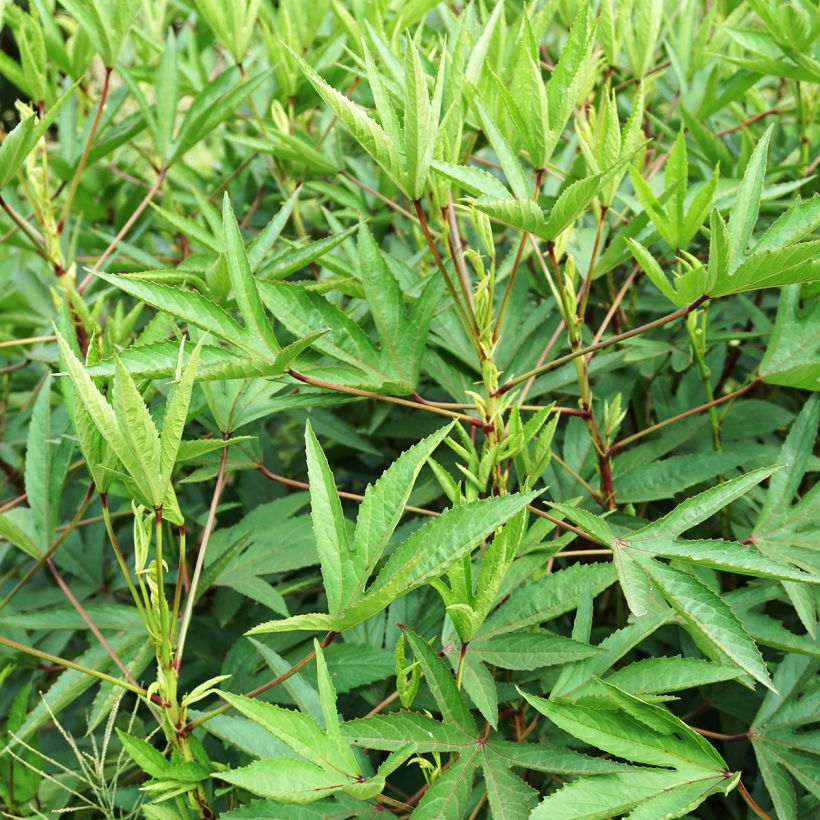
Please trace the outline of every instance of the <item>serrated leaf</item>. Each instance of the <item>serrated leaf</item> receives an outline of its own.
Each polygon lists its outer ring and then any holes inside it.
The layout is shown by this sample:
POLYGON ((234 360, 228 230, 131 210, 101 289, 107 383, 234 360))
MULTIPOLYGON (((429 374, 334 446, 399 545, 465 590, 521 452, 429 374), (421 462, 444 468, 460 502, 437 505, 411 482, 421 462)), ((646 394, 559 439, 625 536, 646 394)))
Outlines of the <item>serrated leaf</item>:
POLYGON ((453 723, 464 732, 473 736, 478 733, 478 728, 469 710, 462 699, 452 675, 442 660, 422 638, 410 629, 405 629, 404 633, 424 673, 425 678, 445 723, 453 723))
POLYGON ((169 761, 156 749, 143 739, 128 734, 117 728, 117 734, 123 746, 130 757, 142 771, 155 778, 162 778, 171 765, 169 761))
POLYGON ((305 76, 319 95, 360 144, 393 180, 397 186, 410 195, 407 177, 395 147, 379 124, 370 116, 366 110, 330 86, 297 54, 291 51, 291 55, 305 76))
POLYGON ((228 193, 225 192, 223 200, 223 232, 228 272, 236 300, 245 325, 246 334, 257 335, 274 355, 280 350, 280 346, 274 335, 270 321, 266 314, 257 290, 247 253, 244 246, 238 224, 232 209, 228 193))
POLYGON ((692 575, 650 559, 643 564, 646 571, 660 589, 686 625, 713 643, 741 668, 769 688, 773 688, 768 671, 758 648, 732 610, 719 596, 692 575))
POLYGON ((356 558, 353 554, 347 538, 344 515, 329 465, 309 422, 305 429, 305 441, 311 499, 311 514, 316 544, 320 559, 324 584, 331 616, 338 617, 345 607, 345 601, 357 595, 357 575, 355 567, 356 558))
POLYGON ((746 167, 728 223, 728 230, 731 258, 731 270, 736 269, 743 261, 757 218, 766 169, 768 147, 774 126, 770 125, 758 141, 746 167))
POLYGON ((204 338, 195 347, 180 379, 174 386, 167 401, 160 440, 159 471, 159 486, 164 489, 170 481, 180 448, 198 364, 199 357, 204 338))
POLYGON ((357 582, 348 592, 348 597, 343 603, 343 608, 352 602, 353 596, 361 593, 367 580, 385 549, 403 513, 414 484, 426 460, 451 431, 451 424, 419 442, 396 459, 375 483, 367 486, 359 510, 353 544, 357 582))

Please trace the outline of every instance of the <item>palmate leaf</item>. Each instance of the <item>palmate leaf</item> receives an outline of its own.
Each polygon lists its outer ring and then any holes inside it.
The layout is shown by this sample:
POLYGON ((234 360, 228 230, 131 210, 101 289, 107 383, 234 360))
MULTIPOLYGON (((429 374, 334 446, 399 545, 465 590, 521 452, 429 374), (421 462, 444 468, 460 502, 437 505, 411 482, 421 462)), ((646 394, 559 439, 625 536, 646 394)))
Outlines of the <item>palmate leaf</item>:
POLYGON ((774 676, 775 692, 768 692, 750 726, 750 737, 763 780, 769 793, 777 817, 786 820, 794 820, 798 816, 798 805, 793 780, 817 798, 817 783, 820 776, 820 752, 817 745, 817 717, 820 712, 820 687, 817 675, 819 660, 793 654, 785 656, 774 676))
POLYGON ((333 500, 333 479, 320 448, 311 432, 307 433, 309 466, 311 470, 311 502, 315 511, 314 524, 330 610, 329 614, 313 613, 260 624, 247 634, 288 631, 297 629, 341 631, 350 628, 383 610, 397 598, 443 574, 449 565, 467 555, 478 544, 534 499, 538 493, 524 493, 487 499, 448 510, 415 531, 395 549, 369 587, 365 588, 366 580, 381 557, 391 535, 398 523, 401 511, 422 465, 451 428, 444 428, 411 448, 368 491, 360 513, 365 516, 357 526, 352 550, 348 545, 337 497, 333 500))
MULTIPOLYGON (((784 467, 771 476, 765 501, 748 539, 765 555, 781 562, 794 564, 816 576, 820 574, 820 524, 820 490, 816 484, 801 497, 799 492, 815 442, 820 418, 820 398, 813 394, 793 424, 777 458, 784 467)), ((812 590, 801 584, 784 581, 784 586, 806 630, 815 638, 817 616, 815 598, 812 590)))
POLYGON ((604 681, 597 681, 602 690, 596 699, 587 699, 582 703, 565 703, 559 700, 548 700, 521 692, 530 704, 562 729, 580 740, 614 755, 652 768, 633 768, 629 771, 578 780, 547 796, 532 814, 532 818, 591 818, 616 816, 630 812, 629 817, 645 820, 680 817, 691 811, 710 795, 721 792, 727 794, 738 782, 740 774, 731 772, 723 759, 707 741, 662 707, 649 704, 604 681))
MULTIPOLYGON (((312 345, 315 349, 345 366, 341 368, 335 362, 331 371, 333 381, 379 392, 410 393, 415 389, 430 325, 440 290, 439 280, 432 279, 426 283, 419 297, 409 308, 405 308, 403 293, 367 227, 362 223, 359 228, 358 250, 359 266, 364 292, 370 306, 380 343, 377 347, 366 332, 347 313, 320 294, 311 290, 299 283, 259 282, 259 293, 268 310, 281 321, 290 332, 298 336, 322 333, 312 345)), ((320 366, 310 371, 322 377, 320 366)))
POLYGON ((178 384, 174 387, 167 403, 161 438, 152 418, 131 376, 125 367, 116 359, 111 405, 98 389, 66 341, 58 331, 57 338, 62 358, 66 365, 75 390, 89 417, 126 470, 139 502, 152 509, 164 507, 165 516, 174 524, 183 524, 171 483, 171 476, 186 420, 202 339, 194 350, 178 384))
POLYGON ((320 705, 324 726, 307 714, 231 693, 222 693, 223 697, 241 714, 275 737, 297 756, 263 758, 241 768, 212 774, 217 778, 241 787, 257 795, 285 803, 304 804, 314 802, 339 791, 364 800, 374 797, 383 789, 386 775, 407 758, 412 750, 408 745, 398 750, 383 763, 374 777, 365 777, 348 739, 343 736, 336 707, 336 695, 320 643, 313 641, 316 656, 320 705))
POLYGON ((703 583, 689 573, 660 562, 656 556, 730 572, 799 583, 818 583, 817 577, 763 554, 752 546, 728 541, 689 541, 679 539, 680 534, 705 520, 772 474, 775 467, 753 471, 712 488, 683 502, 668 515, 629 534, 614 536, 604 521, 589 513, 563 504, 553 505, 564 515, 611 549, 621 585, 631 610, 637 616, 645 615, 650 607, 653 587, 658 589, 678 613, 683 624, 698 637, 716 646, 735 663, 766 686, 771 686, 767 670, 753 641, 729 606, 703 583))
POLYGON ((441 722, 427 715, 404 711, 345 722, 341 727, 342 735, 358 746, 387 751, 396 751, 407 745, 416 753, 449 752, 459 755, 427 790, 413 816, 424 817, 464 817, 476 772, 482 773, 493 817, 526 819, 538 796, 512 769, 519 768, 565 776, 589 774, 598 776, 627 769, 624 765, 534 743, 515 743, 481 732, 456 686, 450 671, 425 640, 408 628, 405 633, 443 718, 441 722))

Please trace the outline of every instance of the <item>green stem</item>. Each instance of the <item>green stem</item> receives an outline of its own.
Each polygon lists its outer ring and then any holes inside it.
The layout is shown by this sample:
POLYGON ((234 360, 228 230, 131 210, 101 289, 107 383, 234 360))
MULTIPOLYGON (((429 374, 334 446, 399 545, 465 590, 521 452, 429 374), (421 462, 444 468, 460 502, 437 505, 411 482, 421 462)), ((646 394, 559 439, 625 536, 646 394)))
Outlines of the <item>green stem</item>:
POLYGON ((699 339, 697 323, 698 315, 697 311, 693 311, 691 315, 687 316, 685 324, 690 341, 692 351, 695 358, 707 401, 708 411, 712 435, 713 449, 718 453, 722 448, 721 443, 720 422, 714 402, 715 398, 711 381, 711 371, 705 360, 705 310, 704 314, 704 326, 699 339))
POLYGON ((601 496, 606 509, 614 509, 616 505, 609 452, 605 445, 598 426, 593 407, 593 395, 588 376, 587 364, 584 357, 585 349, 581 347, 581 337, 582 315, 579 309, 577 313, 574 299, 570 297, 560 275, 560 271, 552 242, 548 244, 548 254, 553 266, 555 279, 563 301, 567 330, 572 351, 580 397, 580 407, 586 413, 585 424, 597 454, 601 483, 601 496))
POLYGON ((170 643, 170 634, 168 620, 168 612, 164 589, 163 558, 163 528, 162 507, 160 506, 155 511, 156 536, 155 551, 155 575, 156 597, 156 608, 158 616, 159 636, 163 663, 169 662, 171 654, 170 643))
POLYGON ((429 404, 404 399, 386 394, 382 394, 371 391, 355 388, 329 382, 306 375, 294 369, 289 369, 288 374, 299 381, 312 386, 335 391, 364 398, 375 399, 407 407, 421 409, 479 427, 484 427, 484 422, 474 417, 429 404))
POLYGON ((147 693, 145 689, 89 667, 86 667, 63 658, 19 643, 4 637, 0 635, 0 645, 38 658, 52 664, 83 673, 128 690, 141 697, 147 699, 147 693))
POLYGON ((151 625, 141 601, 140 596, 132 580, 130 571, 124 558, 114 531, 109 509, 107 495, 106 493, 100 493, 100 499, 102 508, 104 525, 122 575, 128 587, 130 593, 141 618, 147 627, 151 625))

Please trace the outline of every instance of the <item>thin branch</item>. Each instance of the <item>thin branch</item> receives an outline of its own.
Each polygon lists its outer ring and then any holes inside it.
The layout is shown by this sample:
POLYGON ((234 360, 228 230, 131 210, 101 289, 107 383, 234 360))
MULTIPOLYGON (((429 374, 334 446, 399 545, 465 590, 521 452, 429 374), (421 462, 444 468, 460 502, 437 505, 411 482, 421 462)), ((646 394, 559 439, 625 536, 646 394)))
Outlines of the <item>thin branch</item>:
POLYGON ((66 219, 71 207, 82 174, 86 166, 93 142, 97 132, 108 96, 112 71, 112 67, 106 67, 103 85, 95 116, 76 170, 72 178, 65 203, 61 211, 57 227, 58 232, 62 233, 66 219))
POLYGON ((744 386, 726 395, 678 414, 648 427, 615 443, 609 450, 611 456, 633 442, 666 426, 682 420, 703 411, 732 400, 746 393, 762 381, 761 377, 757 376, 744 386))
MULTIPOLYGON (((593 344, 598 343, 601 339, 609 324, 617 312, 626 294, 637 276, 641 271, 637 264, 633 266, 632 270, 613 300, 610 307, 593 339, 593 344)), ((587 363, 592 357, 593 353, 587 353, 587 363)))
MULTIPOLYGON (((174 658, 174 666, 178 673, 181 666, 183 651, 197 596, 198 585, 204 563, 205 556, 210 538, 215 522, 216 512, 224 486, 227 462, 228 449, 226 445, 222 450, 221 459, 207 520, 201 539, 190 587, 186 600, 186 604, 174 658)), ((227 438, 227 434, 223 434, 223 439, 227 438)))
POLYGON ((7 203, 4 198, 0 195, 0 207, 22 231, 35 245, 35 249, 39 255, 44 256, 45 241, 44 237, 7 203))
POLYGON ((78 294, 83 294, 92 280, 94 275, 102 266, 120 242, 127 234, 157 193, 163 182, 168 170, 168 166, 163 166, 159 171, 155 181, 140 203, 114 238, 77 288, 78 294))
POLYGON ((49 558, 45 563, 52 576, 75 610, 106 652, 128 681, 134 685, 139 686, 128 669, 88 614, 88 613, 74 594, 57 569, 53 561, 49 558))
POLYGON ((48 562, 59 547, 78 525, 89 503, 94 491, 94 484, 91 483, 81 504, 71 521, 47 551, 38 559, 3 600, 0 604, 0 611, 6 606, 44 563, 48 562))
POLYGON ((480 354, 478 347, 478 330, 474 315, 469 317, 457 294, 456 290, 433 240, 420 200, 415 200, 413 204, 427 244, 433 256, 434 260, 442 275, 443 279, 465 328, 469 334, 472 330, 471 340, 480 354))
POLYGON ((378 393, 329 382, 309 376, 291 368, 287 373, 299 381, 312 386, 356 396, 384 401, 402 406, 421 409, 464 422, 483 429, 485 428, 485 423, 479 419, 471 416, 437 407, 385 394, 378 393))
POLYGON ((771 818, 754 800, 746 788, 741 779, 738 782, 738 790, 744 800, 756 816, 760 818, 760 820, 771 820, 771 818))
MULTIPOLYGON (((253 698, 275 687, 290 678, 315 658, 316 650, 311 650, 309 653, 283 673, 270 681, 245 693, 245 697, 253 698)), ((230 709, 232 705, 226 702, 214 709, 199 716, 184 726, 179 733, 184 736, 189 733, 195 728, 230 709)), ((327 633, 320 646, 323 650, 332 643, 338 633, 332 631, 327 633)))
POLYGON ((34 344, 55 341, 57 337, 54 335, 46 335, 42 336, 38 336, 16 339, 0 342, 0 348, 4 348, 13 347, 33 345, 34 344))
POLYGON ((573 533, 582 538, 595 544, 601 544, 595 537, 572 525, 532 505, 528 505, 527 509, 536 515, 543 518, 564 529, 573 533))
POLYGON ((665 325, 680 318, 685 318, 688 314, 706 301, 709 297, 705 295, 700 297, 688 305, 649 323, 617 335, 613 336, 584 348, 579 348, 565 355, 510 380, 498 388, 495 395, 501 395, 527 379, 539 376, 578 357, 583 356, 665 325))
MULTIPOLYGON (((310 483, 286 477, 272 472, 264 464, 258 463, 257 468, 261 474, 270 480, 284 485, 304 490, 310 490, 310 483)), ((406 511, 429 516, 436 516, 440 514, 436 511, 411 505, 403 505, 406 511)), ((364 501, 364 495, 340 490, 336 489, 339 497, 359 502, 364 501)))
POLYGON ((413 219, 413 214, 390 198, 368 185, 362 182, 352 175, 345 171, 341 171, 341 176, 376 198, 398 213, 411 220, 413 219))
POLYGON ((704 737, 725 742, 731 742, 745 740, 749 740, 750 736, 750 732, 746 732, 735 734, 726 734, 700 728, 694 726, 690 726, 691 729, 704 737))
POLYGON ((83 673, 123 688, 147 699, 147 692, 143 688, 121 680, 92 668, 83 666, 61 657, 44 652, 35 648, 24 645, 0 635, 0 644, 16 651, 21 652, 46 661, 51 664, 83 673))
POLYGON ((561 467, 571 475, 573 479, 582 485, 587 491, 595 502, 606 509, 606 506, 598 494, 590 484, 585 480, 568 464, 553 451, 550 457, 555 460, 561 467))

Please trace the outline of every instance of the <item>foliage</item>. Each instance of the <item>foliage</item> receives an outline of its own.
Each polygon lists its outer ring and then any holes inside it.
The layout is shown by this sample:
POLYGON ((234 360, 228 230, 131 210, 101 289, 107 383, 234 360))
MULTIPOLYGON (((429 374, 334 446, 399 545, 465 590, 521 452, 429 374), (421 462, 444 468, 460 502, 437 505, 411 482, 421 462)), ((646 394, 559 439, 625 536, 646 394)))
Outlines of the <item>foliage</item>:
POLYGON ((820 197, 817 192, 820 13, 810 0, 505 0, 489 3, 214 0, 34 0, 0 4, 0 95, 6 127, 0 142, 0 803, 4 816, 211 818, 410 816, 417 818, 813 818, 820 806, 818 599, 820 540, 816 445, 820 412, 820 197))

